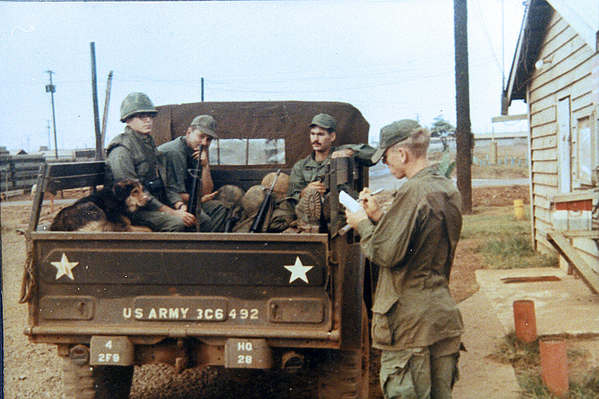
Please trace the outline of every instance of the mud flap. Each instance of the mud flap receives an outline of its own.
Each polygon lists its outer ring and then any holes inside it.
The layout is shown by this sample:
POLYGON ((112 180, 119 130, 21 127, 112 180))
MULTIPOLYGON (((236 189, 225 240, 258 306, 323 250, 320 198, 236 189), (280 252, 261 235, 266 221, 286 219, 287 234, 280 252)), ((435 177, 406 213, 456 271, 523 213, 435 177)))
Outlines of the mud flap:
POLYGON ((90 365, 95 366, 129 366, 134 364, 134 350, 133 345, 127 337, 117 336, 92 336, 90 343, 90 365))
POLYGON ((225 347, 225 368, 232 368, 267 369, 272 368, 273 361, 271 348, 267 344, 266 340, 262 339, 242 339, 235 338, 227 340, 225 347))

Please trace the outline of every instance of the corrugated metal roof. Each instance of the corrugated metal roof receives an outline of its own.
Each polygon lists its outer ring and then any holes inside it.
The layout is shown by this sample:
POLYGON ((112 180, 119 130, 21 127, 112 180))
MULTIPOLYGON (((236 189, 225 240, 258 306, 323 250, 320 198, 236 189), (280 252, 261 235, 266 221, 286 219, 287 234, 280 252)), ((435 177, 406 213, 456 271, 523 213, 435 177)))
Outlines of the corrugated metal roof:
POLYGON ((526 100, 526 85, 534 70, 534 65, 537 60, 538 54, 545 35, 546 29, 551 17, 553 10, 559 13, 592 49, 598 50, 599 30, 599 0, 529 0, 529 4, 524 15, 523 21, 508 81, 506 92, 508 104, 513 100, 526 100))

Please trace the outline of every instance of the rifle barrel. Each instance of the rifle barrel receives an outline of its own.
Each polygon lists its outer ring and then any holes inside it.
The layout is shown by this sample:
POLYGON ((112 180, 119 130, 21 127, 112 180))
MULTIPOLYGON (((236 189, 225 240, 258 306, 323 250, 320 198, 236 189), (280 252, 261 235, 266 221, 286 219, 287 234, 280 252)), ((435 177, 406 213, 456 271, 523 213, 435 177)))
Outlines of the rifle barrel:
MULTIPOLYGON (((199 154, 195 169, 194 168, 192 187, 189 199, 188 206, 189 213, 196 215, 198 203, 198 190, 201 190, 201 175, 202 171, 201 158, 203 152, 204 146, 201 144, 199 147, 199 154)), ((199 197, 201 201, 201 193, 199 197)))
POLYGON ((280 174, 281 170, 279 169, 276 173, 275 177, 271 186, 267 191, 265 197, 255 218, 250 228, 251 233, 259 232, 262 230, 266 217, 268 208, 274 187, 280 174))

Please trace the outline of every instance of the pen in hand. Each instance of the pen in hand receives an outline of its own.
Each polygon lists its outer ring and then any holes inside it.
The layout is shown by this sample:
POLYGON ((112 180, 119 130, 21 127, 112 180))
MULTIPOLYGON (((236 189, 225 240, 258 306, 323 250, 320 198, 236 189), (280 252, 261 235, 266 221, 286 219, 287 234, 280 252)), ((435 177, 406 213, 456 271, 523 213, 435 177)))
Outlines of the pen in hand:
MULTIPOLYGON (((383 189, 379 189, 375 190, 376 191, 370 193, 371 197, 372 196, 379 193, 383 191, 383 189)), ((361 203, 364 199, 362 198, 358 200, 360 201, 361 203)))

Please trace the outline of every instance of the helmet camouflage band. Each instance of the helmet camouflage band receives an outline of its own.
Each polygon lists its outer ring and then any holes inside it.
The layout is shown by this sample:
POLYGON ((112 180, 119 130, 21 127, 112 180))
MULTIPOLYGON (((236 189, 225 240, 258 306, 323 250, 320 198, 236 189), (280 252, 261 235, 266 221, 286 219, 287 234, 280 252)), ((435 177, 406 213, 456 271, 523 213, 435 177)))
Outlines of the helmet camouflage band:
POLYGON ((121 111, 121 122, 125 122, 128 118, 136 114, 141 113, 147 113, 156 114, 157 111, 149 97, 146 94, 138 92, 128 94, 121 104, 120 113, 121 111))

